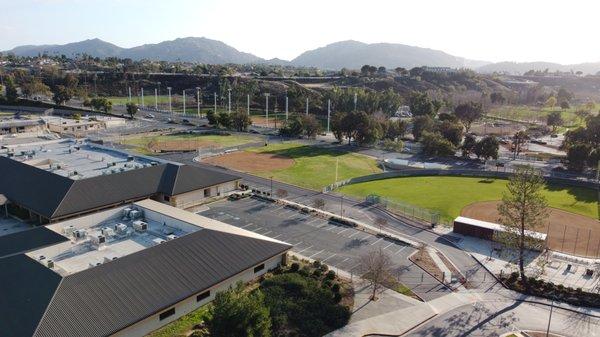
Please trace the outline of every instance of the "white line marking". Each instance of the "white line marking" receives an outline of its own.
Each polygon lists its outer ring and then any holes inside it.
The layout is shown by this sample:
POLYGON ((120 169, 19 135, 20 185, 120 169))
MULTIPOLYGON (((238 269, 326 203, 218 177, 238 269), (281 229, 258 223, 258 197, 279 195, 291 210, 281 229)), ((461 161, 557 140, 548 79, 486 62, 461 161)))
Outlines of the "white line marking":
POLYGON ((347 238, 351 238, 351 237, 360 233, 362 233, 358 231, 354 231, 356 232, 352 234, 347 238))
POLYGON ((367 239, 371 237, 370 233, 369 235, 368 233, 366 236, 359 240, 362 240, 360 241, 367 239))
POLYGON ((321 261, 322 262, 324 262, 329 259, 337 255, 338 254, 333 253, 335 254, 333 254, 327 258, 321 261))
POLYGON ((255 225, 253 223, 249 223, 246 225, 241 227, 242 229, 250 226, 255 225))
POLYGON ((284 234, 280 234, 271 238, 275 239, 282 236, 284 234))
POLYGON ((304 242, 301 241, 295 244, 293 244, 293 246, 297 246, 301 244, 302 243, 304 242))
POLYGON ((251 231, 257 232, 262 229, 264 228, 262 227, 258 227, 254 229, 251 231))
POLYGON ((395 243, 389 243, 388 245, 383 248, 384 249, 386 249, 394 244, 395 243))
POLYGON ((377 240, 370 245, 373 245, 377 243, 382 240, 384 239, 382 238, 381 238, 377 240))
POLYGON ((344 263, 351 258, 345 258, 345 259, 338 264, 337 263, 338 266, 343 264, 344 263))
POLYGON ((320 251, 308 257, 308 258, 312 258, 312 257, 317 255, 323 252, 324 250, 324 249, 320 251))
POLYGON ((406 248, 408 246, 406 246, 402 248, 397 251, 394 255, 397 255, 398 254, 406 248))
POLYGON ((308 247, 307 247, 297 253, 299 254, 303 252, 312 247, 314 247, 312 245, 308 247))
POLYGON ((269 234, 270 233, 272 233, 272 231, 268 231, 266 232, 261 234, 261 235, 265 235, 265 236, 269 234))
POLYGON ((326 231, 330 231, 334 229, 334 228, 338 228, 334 226, 330 226, 330 228, 326 229, 326 231))
POLYGON ((346 231, 350 230, 350 228, 345 228, 347 229, 344 229, 337 233, 338 235, 346 231))

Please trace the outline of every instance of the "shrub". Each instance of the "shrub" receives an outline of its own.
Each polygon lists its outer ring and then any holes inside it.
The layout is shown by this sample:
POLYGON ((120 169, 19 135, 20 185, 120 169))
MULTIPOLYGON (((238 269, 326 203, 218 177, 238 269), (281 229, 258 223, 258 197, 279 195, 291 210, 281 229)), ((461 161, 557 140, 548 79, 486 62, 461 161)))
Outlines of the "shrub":
POLYGON ((313 267, 316 268, 320 268, 321 264, 322 263, 318 260, 315 260, 313 263, 313 267))
POLYGON ((334 294, 334 298, 333 298, 335 303, 340 303, 342 298, 342 297, 340 293, 336 293, 334 294))
POLYGON ((327 272, 326 277, 327 279, 331 280, 335 279, 336 275, 335 271, 331 270, 327 272))
POLYGON ((329 269, 329 267, 325 264, 320 264, 322 265, 318 268, 323 272, 327 272, 329 269))
POLYGON ((324 279, 322 286, 323 284, 323 287, 327 288, 331 288, 332 284, 332 281, 328 279, 326 279, 325 281, 324 279))
POLYGON ((333 291, 334 293, 335 294, 340 293, 340 289, 341 289, 340 285, 337 283, 336 283, 331 286, 332 293, 333 291))
POLYGON ((303 268, 299 270, 298 274, 302 275, 300 276, 308 277, 310 275, 310 271, 309 268, 305 267, 303 267, 303 268))
POLYGON ((299 263, 295 263, 297 262, 293 263, 292 263, 290 267, 290 271, 293 272, 298 272, 300 268, 300 267, 299 263))
POLYGON ((314 276, 318 278, 322 276, 322 271, 319 269, 315 269, 312 274, 314 276))

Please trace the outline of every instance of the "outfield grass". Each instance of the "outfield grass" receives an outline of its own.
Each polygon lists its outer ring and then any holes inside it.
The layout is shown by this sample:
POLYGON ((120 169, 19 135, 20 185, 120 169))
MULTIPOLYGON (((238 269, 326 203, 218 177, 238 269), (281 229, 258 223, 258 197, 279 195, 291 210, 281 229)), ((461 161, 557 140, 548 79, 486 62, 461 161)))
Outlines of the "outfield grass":
POLYGON ((261 137, 253 135, 213 135, 191 134, 170 134, 172 135, 149 136, 141 136, 124 140, 124 144, 134 146, 136 151, 143 154, 151 154, 151 152, 148 148, 149 143, 154 141, 158 142, 177 141, 204 141, 214 143, 220 147, 228 147, 237 146, 248 143, 262 141, 261 137))
POLYGON ((196 325, 208 318, 209 310, 210 305, 206 305, 176 320, 153 332, 146 337, 171 337, 184 336, 196 325))
POLYGON ((370 157, 350 152, 346 152, 294 143, 286 143, 282 144, 270 144, 269 146, 247 150, 259 153, 267 153, 285 156, 294 159, 295 164, 289 168, 257 173, 259 175, 265 177, 272 177, 277 180, 312 189, 321 189, 335 181, 336 161, 339 161, 338 170, 338 181, 354 177, 381 172, 381 169, 377 165, 376 160, 370 157))
MULTIPOLYGON (((576 127, 582 125, 584 122, 575 115, 576 110, 583 107, 575 106, 564 110, 559 107, 552 108, 542 107, 542 108, 523 105, 507 105, 493 108, 487 113, 491 116, 524 121, 537 121, 545 123, 548 114, 551 112, 559 111, 564 119, 566 127, 576 127)), ((596 105, 594 112, 597 111, 600 106, 596 105)))
MULTIPOLYGON (((464 207, 474 202, 500 200, 506 189, 507 180, 464 177, 445 177, 433 176, 431 177, 416 177, 394 178, 363 183, 344 186, 339 190, 343 193, 357 197, 363 198, 370 194, 377 194, 390 199, 404 202, 427 209, 439 211, 443 219, 450 220, 458 216, 464 207)), ((543 192, 550 206, 556 208, 598 219, 597 200, 597 192, 591 189, 556 186, 549 186, 543 192)))

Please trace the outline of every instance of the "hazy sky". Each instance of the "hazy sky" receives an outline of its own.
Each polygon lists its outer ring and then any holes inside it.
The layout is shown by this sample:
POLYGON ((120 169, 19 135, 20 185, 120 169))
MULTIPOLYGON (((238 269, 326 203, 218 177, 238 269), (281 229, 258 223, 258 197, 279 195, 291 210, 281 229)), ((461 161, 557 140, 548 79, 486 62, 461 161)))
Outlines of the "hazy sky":
POLYGON ((600 2, 595 0, 545 0, 392 0, 388 1, 328 0, 255 0, 16 0, 0 0, 0 51, 24 44, 61 44, 96 37, 123 47, 128 47, 188 36, 202 36, 223 41, 239 50, 252 53, 261 57, 291 59, 308 49, 313 49, 337 41, 351 39, 366 42, 391 42, 443 50, 453 55, 488 61, 548 61, 561 63, 600 62, 600 48, 598 42, 600 2))

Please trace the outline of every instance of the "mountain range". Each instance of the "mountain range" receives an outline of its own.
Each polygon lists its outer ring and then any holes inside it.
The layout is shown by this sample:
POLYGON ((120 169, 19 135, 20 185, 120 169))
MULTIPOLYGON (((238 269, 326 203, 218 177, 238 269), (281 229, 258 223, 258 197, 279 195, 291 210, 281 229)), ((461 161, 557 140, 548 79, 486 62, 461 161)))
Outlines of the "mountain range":
POLYGON ((587 74, 594 74, 600 71, 600 62, 569 65, 544 62, 528 62, 524 63, 508 62, 495 63, 469 59, 448 54, 443 51, 400 44, 382 43, 369 44, 350 40, 333 43, 323 47, 307 51, 290 61, 278 59, 267 60, 249 53, 242 52, 222 42, 202 37, 188 37, 152 44, 147 44, 130 48, 124 48, 99 39, 92 39, 61 45, 29 45, 21 46, 2 52, 19 56, 56 55, 65 55, 71 57, 84 54, 102 58, 111 57, 130 58, 134 60, 148 59, 153 60, 195 62, 211 64, 233 63, 238 64, 262 64, 285 65, 315 67, 325 69, 337 70, 342 68, 359 69, 362 65, 367 64, 389 68, 403 67, 408 69, 419 66, 470 68, 483 73, 501 72, 520 74, 532 69, 537 70, 581 71, 587 74))

